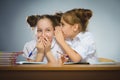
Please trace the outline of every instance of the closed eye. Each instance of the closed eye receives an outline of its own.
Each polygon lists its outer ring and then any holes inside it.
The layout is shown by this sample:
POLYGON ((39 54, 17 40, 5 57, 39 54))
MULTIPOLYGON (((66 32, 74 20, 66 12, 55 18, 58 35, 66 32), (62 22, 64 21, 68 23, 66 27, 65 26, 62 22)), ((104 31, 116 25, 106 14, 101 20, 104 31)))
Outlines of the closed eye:
POLYGON ((64 24, 61 22, 60 26, 61 25, 63 28, 64 24))
POLYGON ((48 31, 52 31, 49 29, 45 30, 48 31))
POLYGON ((37 32, 42 32, 42 30, 37 30, 37 32))

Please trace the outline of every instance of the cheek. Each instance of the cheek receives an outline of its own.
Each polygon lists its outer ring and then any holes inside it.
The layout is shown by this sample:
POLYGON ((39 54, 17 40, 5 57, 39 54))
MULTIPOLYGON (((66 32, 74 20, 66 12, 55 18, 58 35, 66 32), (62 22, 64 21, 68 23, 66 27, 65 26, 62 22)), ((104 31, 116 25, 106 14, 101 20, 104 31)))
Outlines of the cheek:
POLYGON ((66 28, 62 28, 63 33, 66 37, 67 34, 69 34, 69 32, 66 28))
POLYGON ((65 39, 70 37, 71 33, 71 29, 68 28, 64 28, 62 29, 65 39))
POLYGON ((41 36, 41 33, 37 33, 36 36, 38 40, 41 36))
POLYGON ((51 42, 53 38, 54 34, 52 33, 47 33, 46 35, 50 41, 51 42))
POLYGON ((62 28, 63 33, 65 34, 66 33, 66 29, 64 28, 62 28))
POLYGON ((37 32, 36 36, 38 40, 39 38, 39 34, 37 32))

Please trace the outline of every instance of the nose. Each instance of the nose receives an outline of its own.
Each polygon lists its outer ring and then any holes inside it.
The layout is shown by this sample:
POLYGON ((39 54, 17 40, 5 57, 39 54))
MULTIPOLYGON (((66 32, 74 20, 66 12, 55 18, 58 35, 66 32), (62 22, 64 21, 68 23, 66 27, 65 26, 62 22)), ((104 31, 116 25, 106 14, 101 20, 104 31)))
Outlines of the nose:
POLYGON ((43 36, 45 36, 45 32, 43 30, 42 35, 43 36))

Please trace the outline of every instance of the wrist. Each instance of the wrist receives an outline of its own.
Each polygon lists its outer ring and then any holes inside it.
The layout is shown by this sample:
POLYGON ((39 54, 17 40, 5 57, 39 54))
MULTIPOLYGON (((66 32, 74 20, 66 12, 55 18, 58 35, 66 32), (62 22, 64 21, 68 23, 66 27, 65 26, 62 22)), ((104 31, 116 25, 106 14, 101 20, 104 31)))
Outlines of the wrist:
POLYGON ((39 54, 43 54, 44 52, 44 50, 37 50, 38 55, 39 54))
POLYGON ((44 53, 47 54, 51 53, 51 50, 49 50, 44 53))
POLYGON ((38 51, 37 54, 44 54, 44 51, 38 51))
POLYGON ((61 45, 63 48, 66 44, 67 45, 65 41, 62 42, 58 45, 61 45))

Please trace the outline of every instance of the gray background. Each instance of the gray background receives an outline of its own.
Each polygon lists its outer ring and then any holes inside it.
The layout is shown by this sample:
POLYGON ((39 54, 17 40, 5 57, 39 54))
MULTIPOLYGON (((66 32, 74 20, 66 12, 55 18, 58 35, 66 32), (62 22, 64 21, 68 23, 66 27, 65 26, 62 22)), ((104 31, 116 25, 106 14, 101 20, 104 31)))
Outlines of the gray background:
POLYGON ((119 37, 120 32, 120 28, 119 24, 120 20, 120 0, 4 0, 0 0, 0 51, 8 52, 17 51, 22 51, 23 47, 26 42, 31 40, 34 38, 32 30, 29 28, 27 23, 26 22, 26 17, 33 14, 53 14, 58 11, 62 11, 62 12, 75 8, 87 8, 92 10, 93 12, 93 17, 92 17, 88 26, 89 31, 91 31, 95 37, 96 44, 97 48, 97 53, 99 57, 104 57, 113 59, 117 61, 120 61, 120 35, 119 37))

